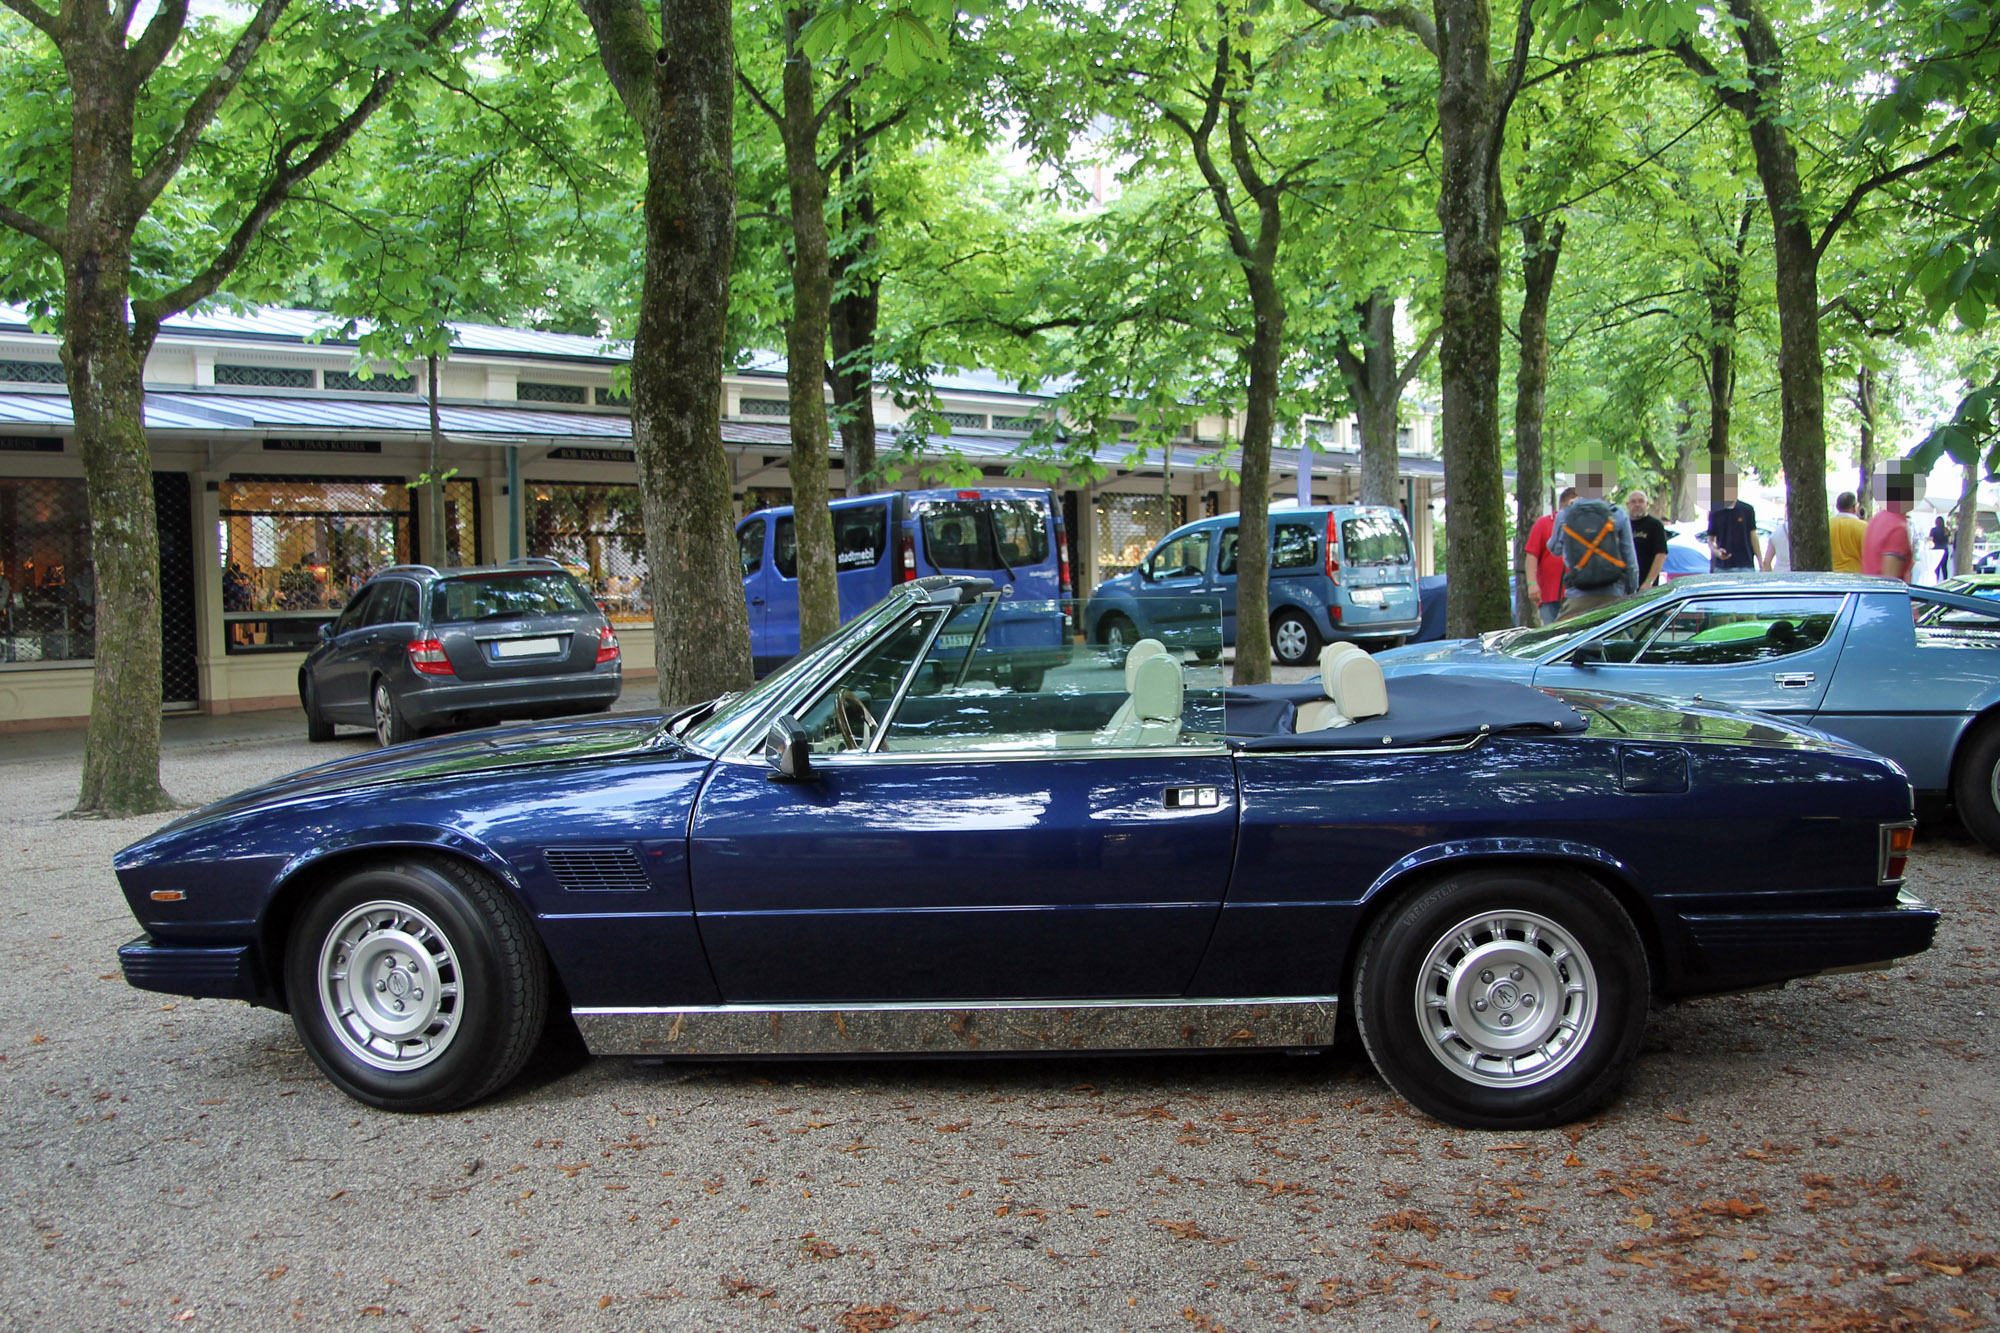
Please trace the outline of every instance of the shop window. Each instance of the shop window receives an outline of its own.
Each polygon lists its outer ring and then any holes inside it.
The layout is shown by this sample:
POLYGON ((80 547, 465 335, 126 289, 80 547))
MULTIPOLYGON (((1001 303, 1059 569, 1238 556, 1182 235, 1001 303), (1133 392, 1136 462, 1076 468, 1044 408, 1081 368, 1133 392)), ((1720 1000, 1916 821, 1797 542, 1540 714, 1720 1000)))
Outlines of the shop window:
POLYGON ((1097 544, 1097 582, 1135 569, 1165 534, 1185 520, 1185 496, 1163 497, 1159 494, 1127 493, 1098 495, 1094 502, 1097 544))
POLYGON ((428 491, 420 487, 415 490, 413 500, 417 537, 416 543, 417 559, 422 563, 440 567, 474 565, 480 563, 478 489, 476 483, 468 479, 454 478, 445 481, 444 548, 442 552, 427 550, 428 534, 426 507, 429 503, 428 491))
POLYGON ((529 481, 524 498, 524 524, 529 555, 554 559, 584 583, 615 624, 651 623, 652 613, 640 492, 637 486, 529 481))
POLYGON ((355 392, 408 394, 414 390, 414 377, 405 375, 401 376, 384 373, 376 373, 365 379, 359 373, 340 371, 326 371, 323 376, 324 388, 328 390, 355 392))
POLYGON ((233 478, 220 484, 220 555, 226 641, 228 652, 304 651, 317 644, 319 627, 331 621, 357 589, 380 568, 409 561, 413 494, 401 479, 305 478, 233 478))
POLYGON ((312 372, 308 369, 274 366, 219 364, 214 366, 214 383, 219 386, 310 389, 313 383, 312 372))
POLYGON ((59 363, 15 360, 0 360, 0 381, 31 383, 62 384, 66 382, 63 368, 59 363))
POLYGON ((90 527, 85 485, 81 479, 0 478, 0 663, 87 661, 94 656, 95 590, 90 551, 90 527))
POLYGON ((586 387, 581 385, 543 382, 519 381, 516 386, 516 400, 560 404, 583 405, 586 401, 586 387))

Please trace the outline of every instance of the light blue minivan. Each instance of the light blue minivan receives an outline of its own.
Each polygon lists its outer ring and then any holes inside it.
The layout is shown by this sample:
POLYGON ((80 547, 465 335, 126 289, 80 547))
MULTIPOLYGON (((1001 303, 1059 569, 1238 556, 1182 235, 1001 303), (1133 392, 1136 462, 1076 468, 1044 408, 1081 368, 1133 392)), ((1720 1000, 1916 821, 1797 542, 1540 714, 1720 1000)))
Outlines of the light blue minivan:
MULTIPOLYGON (((1345 639, 1371 649, 1397 645, 1420 627, 1416 565, 1408 526, 1399 510, 1381 506, 1336 505, 1272 509, 1269 516, 1271 561, 1269 588, 1272 645, 1276 660, 1285 665, 1310 665, 1325 642, 1345 639)), ((1231 513, 1185 525, 1169 533, 1136 569, 1102 582, 1091 594, 1085 616, 1089 641, 1117 647, 1149 636, 1208 656, 1220 651, 1212 641, 1218 601, 1225 644, 1236 641, 1236 579, 1239 515, 1231 513), (1199 642, 1205 625, 1209 642, 1199 642)))
MULTIPOLYGON (((1061 511, 1047 489, 983 488, 890 491, 831 502, 841 622, 847 621, 886 597, 893 585, 933 574, 967 574, 992 579, 1003 597, 1018 603, 1050 602, 1071 597, 1069 557, 1061 511)), ((793 507, 785 506, 752 512, 736 525, 755 669, 761 676, 801 650, 793 507)), ((1037 624, 1034 631, 1058 648, 1064 630, 1037 624)), ((992 645, 1017 647, 1004 626, 987 635, 992 645)), ((1020 688, 1034 688, 1025 679, 1015 682, 1020 688)))

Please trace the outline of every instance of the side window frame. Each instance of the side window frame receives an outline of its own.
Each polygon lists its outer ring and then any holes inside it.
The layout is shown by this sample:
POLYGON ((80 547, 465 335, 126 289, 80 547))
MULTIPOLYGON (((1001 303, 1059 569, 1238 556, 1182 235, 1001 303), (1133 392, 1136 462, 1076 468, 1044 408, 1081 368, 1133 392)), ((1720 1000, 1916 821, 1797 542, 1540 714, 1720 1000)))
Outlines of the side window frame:
POLYGON ((1844 593, 1765 594, 1749 596, 1695 596, 1682 601, 1656 628, 1629 665, 1649 668, 1712 669, 1749 666, 1779 662, 1824 647, 1839 626, 1849 602, 1849 595, 1844 593), (1658 660, 1648 657, 1675 622, 1690 612, 1715 613, 1758 602, 1786 601, 1827 604, 1831 609, 1826 632, 1817 639, 1782 653, 1746 656, 1734 660, 1713 662, 1658 660))
POLYGON ((739 550, 739 564, 745 559, 746 551, 745 539, 755 532, 755 554, 750 563, 742 569, 741 577, 747 579, 764 568, 769 524, 765 517, 757 517, 746 522, 736 533, 739 550))

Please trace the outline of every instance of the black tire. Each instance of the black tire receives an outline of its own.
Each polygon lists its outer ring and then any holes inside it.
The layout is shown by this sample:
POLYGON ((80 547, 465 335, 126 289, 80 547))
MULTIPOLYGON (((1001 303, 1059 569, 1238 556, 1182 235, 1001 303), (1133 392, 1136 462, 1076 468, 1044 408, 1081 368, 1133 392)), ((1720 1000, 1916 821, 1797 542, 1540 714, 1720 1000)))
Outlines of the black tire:
POLYGON ((302 679, 301 700, 305 716, 307 737, 310 743, 321 743, 331 741, 334 737, 334 724, 324 718, 318 706, 316 688, 308 676, 302 679))
POLYGON ((2000 852, 2000 717, 1978 725, 1961 745, 1953 778, 1952 797, 1961 824, 1989 851, 2000 852))
POLYGON ((374 719, 374 729, 379 743, 385 747, 400 744, 417 738, 419 733, 407 720, 385 678, 377 677, 371 688, 371 708, 374 719))
POLYGON ((1553 870, 1488 868, 1455 874, 1396 903, 1371 926, 1361 947, 1352 990, 1357 1024, 1370 1059, 1385 1080, 1417 1108, 1444 1122, 1465 1128, 1519 1130, 1560 1126, 1593 1113, 1615 1094, 1642 1037, 1650 996, 1647 955, 1633 924, 1611 893, 1579 874, 1553 870), (1562 1004, 1552 1011, 1544 991, 1563 995, 1562 1004))
POLYGON ((1032 693, 1040 691, 1045 681, 1046 668, 1016 668, 1009 679, 1009 687, 1013 692, 1032 693))
POLYGON ((307 906, 293 926, 282 970, 295 1027, 312 1059, 340 1090, 372 1107, 399 1112, 446 1112, 479 1101, 513 1080, 538 1044, 546 1022, 550 990, 546 959, 523 911, 503 889, 482 873, 455 861, 412 857, 377 863, 351 871, 307 906))
POLYGON ((1321 638, 1311 619, 1298 609, 1286 608, 1273 616, 1271 624, 1271 640, 1274 657, 1279 664, 1290 667, 1303 666, 1316 663, 1321 646, 1321 638))
POLYGON ((1102 617, 1097 628, 1097 641, 1100 645, 1121 653, 1136 645, 1141 637, 1134 622, 1123 613, 1113 612, 1102 617))

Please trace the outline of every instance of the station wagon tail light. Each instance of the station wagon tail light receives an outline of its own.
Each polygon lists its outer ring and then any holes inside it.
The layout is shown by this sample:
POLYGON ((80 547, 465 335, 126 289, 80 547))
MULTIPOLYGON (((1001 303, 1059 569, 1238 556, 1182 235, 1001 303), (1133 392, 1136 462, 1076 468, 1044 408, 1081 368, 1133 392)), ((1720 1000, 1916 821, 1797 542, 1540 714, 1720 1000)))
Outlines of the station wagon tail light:
POLYGON ((1878 882, 1884 885, 1899 884, 1904 877, 1907 858, 1913 844, 1915 824, 1906 822, 1881 826, 1880 874, 1878 882))
POLYGON ((600 627, 598 632, 599 640, 595 661, 599 664, 617 660, 621 656, 618 640, 612 627, 608 624, 600 627))
POLYGON ((435 638, 411 640, 407 646, 411 666, 418 673, 430 675, 455 675, 443 644, 435 638))
POLYGON ((1338 545, 1338 530, 1336 513, 1328 512, 1325 539, 1325 574, 1332 583, 1339 585, 1341 565, 1337 555, 1338 545))
POLYGON ((906 531, 901 536, 897 559, 897 582, 915 581, 916 576, 916 559, 914 535, 906 531))

